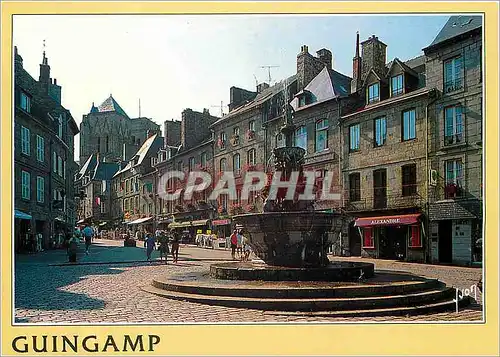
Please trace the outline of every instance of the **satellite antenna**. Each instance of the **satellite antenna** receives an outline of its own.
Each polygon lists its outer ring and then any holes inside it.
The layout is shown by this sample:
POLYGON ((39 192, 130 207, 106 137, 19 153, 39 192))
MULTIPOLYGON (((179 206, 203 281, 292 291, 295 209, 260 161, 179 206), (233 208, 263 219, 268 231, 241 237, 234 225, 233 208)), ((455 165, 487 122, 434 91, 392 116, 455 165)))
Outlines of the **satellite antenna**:
POLYGON ((271 68, 277 68, 281 66, 273 65, 263 65, 265 66, 260 66, 260 68, 267 68, 268 72, 268 75, 269 85, 271 85, 271 79, 272 81, 271 74, 271 68))

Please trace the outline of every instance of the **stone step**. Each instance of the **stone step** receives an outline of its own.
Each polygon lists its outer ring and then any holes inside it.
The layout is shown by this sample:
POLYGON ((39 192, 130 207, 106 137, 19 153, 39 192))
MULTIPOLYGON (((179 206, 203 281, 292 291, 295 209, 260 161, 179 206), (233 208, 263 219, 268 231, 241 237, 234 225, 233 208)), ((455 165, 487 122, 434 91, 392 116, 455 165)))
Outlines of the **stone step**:
POLYGON ((144 286, 143 290, 166 298, 191 302, 229 307, 258 309, 263 310, 296 311, 348 310, 389 308, 398 307, 408 307, 434 303, 440 301, 451 300, 455 295, 455 290, 451 288, 442 288, 434 290, 400 295, 369 297, 325 298, 289 299, 240 297, 207 295, 195 294, 164 290, 153 286, 144 286))
MULTIPOLYGON (((264 315, 289 316, 293 316, 297 317, 301 316, 308 317, 319 317, 344 318, 367 317, 394 316, 419 315, 449 311, 456 311, 456 302, 452 299, 448 299, 442 301, 426 304, 412 306, 357 310, 324 311, 313 311, 309 312, 299 311, 295 312, 287 311, 265 311, 264 315)), ((459 308, 463 308, 467 306, 471 303, 471 297, 465 297, 459 301, 459 308)))
POLYGON ((160 289, 182 293, 215 296, 247 297, 254 298, 304 299, 305 298, 334 298, 369 297, 395 295, 400 295, 444 288, 445 284, 436 280, 426 280, 378 285, 366 284, 362 284, 347 286, 337 286, 326 283, 319 286, 305 283, 297 284, 289 284, 285 283, 277 284, 255 284, 242 282, 237 285, 211 281, 204 284, 202 281, 193 282, 179 282, 174 280, 164 279, 153 279, 153 286, 160 289))

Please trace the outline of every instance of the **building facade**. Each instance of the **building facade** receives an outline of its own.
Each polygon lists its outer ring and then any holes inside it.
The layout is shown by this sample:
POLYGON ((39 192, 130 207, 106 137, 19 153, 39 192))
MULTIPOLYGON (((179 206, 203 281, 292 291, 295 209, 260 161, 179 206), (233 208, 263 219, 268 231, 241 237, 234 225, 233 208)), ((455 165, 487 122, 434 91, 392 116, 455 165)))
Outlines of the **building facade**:
POLYGON ((425 48, 426 62, 427 86, 435 88, 439 95, 429 109, 435 118, 429 127, 429 177, 430 261, 459 264, 469 264, 482 261, 482 197, 483 168, 482 152, 483 148, 482 133, 483 114, 482 109, 482 53, 482 16, 452 16, 431 44, 425 48))
POLYGON ((65 235, 73 229, 75 222, 75 211, 73 178, 75 165, 74 160, 74 137, 78 132, 78 128, 70 112, 61 105, 61 88, 55 79, 50 78, 50 67, 44 51, 38 82, 23 67, 23 60, 15 46, 15 83, 14 96, 15 100, 14 123, 14 152, 15 240, 16 251, 32 251, 59 247, 62 243, 65 235))

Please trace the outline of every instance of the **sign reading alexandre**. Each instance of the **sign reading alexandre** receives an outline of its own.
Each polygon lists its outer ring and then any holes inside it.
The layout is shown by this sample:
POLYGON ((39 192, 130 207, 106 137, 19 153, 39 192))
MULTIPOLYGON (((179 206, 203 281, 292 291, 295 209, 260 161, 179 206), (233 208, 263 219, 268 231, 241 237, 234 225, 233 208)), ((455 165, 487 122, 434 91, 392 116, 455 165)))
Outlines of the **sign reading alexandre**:
POLYGON ((390 226, 403 225, 416 224, 421 214, 408 214, 406 215, 402 215, 375 217, 357 218, 355 222, 355 226, 359 227, 378 226, 390 226))

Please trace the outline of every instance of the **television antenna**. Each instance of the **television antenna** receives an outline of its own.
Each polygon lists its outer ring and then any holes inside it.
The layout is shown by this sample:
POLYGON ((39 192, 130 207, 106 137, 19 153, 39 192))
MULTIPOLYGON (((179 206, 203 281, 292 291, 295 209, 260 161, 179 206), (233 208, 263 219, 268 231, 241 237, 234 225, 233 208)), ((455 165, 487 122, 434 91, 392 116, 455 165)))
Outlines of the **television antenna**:
POLYGON ((220 105, 213 105, 209 107, 216 108, 220 108, 220 116, 221 118, 224 114, 223 110, 224 106, 223 101, 222 102, 221 100, 220 105))
POLYGON ((273 65, 264 65, 259 67, 265 69, 266 67, 268 71, 268 75, 269 85, 271 85, 271 79, 272 81, 271 74, 271 68, 277 68, 281 66, 273 65))

